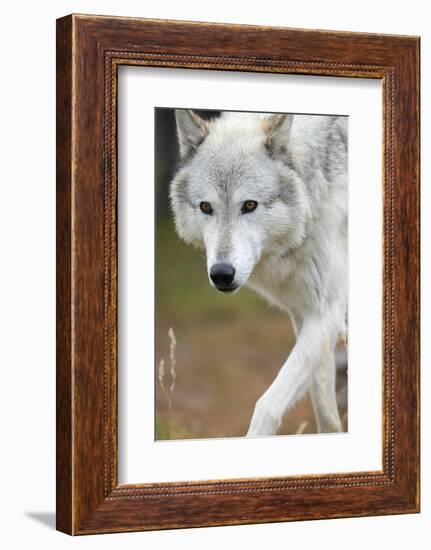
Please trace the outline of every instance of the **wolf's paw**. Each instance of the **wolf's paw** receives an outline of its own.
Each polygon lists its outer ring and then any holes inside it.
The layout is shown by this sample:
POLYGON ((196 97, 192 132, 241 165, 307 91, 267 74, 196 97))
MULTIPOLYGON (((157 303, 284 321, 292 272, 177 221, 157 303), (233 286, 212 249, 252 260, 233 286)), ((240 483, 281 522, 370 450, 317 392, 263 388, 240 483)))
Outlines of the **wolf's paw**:
POLYGON ((256 403, 248 432, 246 437, 254 437, 275 435, 280 424, 280 420, 274 412, 268 399, 263 395, 256 403))

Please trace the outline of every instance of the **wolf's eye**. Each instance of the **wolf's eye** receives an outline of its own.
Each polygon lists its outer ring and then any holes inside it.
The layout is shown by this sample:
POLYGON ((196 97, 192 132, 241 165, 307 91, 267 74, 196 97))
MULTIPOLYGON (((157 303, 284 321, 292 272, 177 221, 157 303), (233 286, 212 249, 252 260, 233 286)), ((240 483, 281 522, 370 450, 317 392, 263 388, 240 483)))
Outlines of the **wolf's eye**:
POLYGON ((258 204, 256 201, 252 200, 247 200, 249 201, 245 201, 242 206, 241 211, 244 214, 253 212, 256 208, 257 208, 258 204))
POLYGON ((211 215, 213 211, 210 203, 205 201, 200 203, 200 208, 203 213, 209 215, 211 215))

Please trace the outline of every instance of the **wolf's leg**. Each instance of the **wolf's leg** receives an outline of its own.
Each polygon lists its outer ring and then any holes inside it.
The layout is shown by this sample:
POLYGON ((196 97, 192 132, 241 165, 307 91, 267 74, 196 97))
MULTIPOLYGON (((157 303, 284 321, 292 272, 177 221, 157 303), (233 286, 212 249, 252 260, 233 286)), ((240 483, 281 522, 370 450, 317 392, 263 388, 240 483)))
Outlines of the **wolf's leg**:
POLYGON ((276 378, 269 388, 259 399, 256 404, 247 435, 248 437, 253 436, 261 436, 272 435, 276 433, 284 415, 293 405, 298 398, 306 391, 309 383, 309 374, 304 366, 304 362, 301 356, 301 352, 297 344, 280 370, 276 378))
POLYGON ((330 322, 326 322, 320 317, 313 316, 305 319, 298 335, 296 344, 288 358, 280 370, 275 380, 257 402, 254 411, 247 436, 262 436, 275 434, 284 416, 297 400, 310 386, 312 372, 320 360, 325 340, 327 340, 330 322))
POLYGON ((316 420, 318 433, 323 433, 340 432, 342 429, 337 403, 336 394, 336 370, 335 357, 333 347, 330 341, 325 340, 322 351, 322 356, 320 362, 313 368, 310 387, 310 395, 316 420))

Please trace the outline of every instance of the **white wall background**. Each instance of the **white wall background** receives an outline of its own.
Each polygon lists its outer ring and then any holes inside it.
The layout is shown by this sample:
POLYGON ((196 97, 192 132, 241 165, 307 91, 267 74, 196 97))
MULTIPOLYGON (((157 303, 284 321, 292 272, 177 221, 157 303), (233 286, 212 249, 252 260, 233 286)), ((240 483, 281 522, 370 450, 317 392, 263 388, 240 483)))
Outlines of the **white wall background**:
MULTIPOLYGON (((302 0, 296 3, 271 0, 260 2, 221 0, 216 2, 159 0, 150 3, 133 0, 61 0, 39 3, 16 1, 3 4, 0 38, 2 42, 2 78, 0 92, 1 163, 0 234, 0 315, 1 371, 0 388, 1 452, 0 518, 2 546, 6 548, 31 547, 55 550, 73 546, 81 548, 167 548, 208 549, 240 545, 255 549, 264 546, 314 548, 318 546, 352 550, 381 545, 394 549, 427 547, 425 540, 431 519, 430 432, 430 338, 424 338, 422 348, 422 434, 422 515, 335 520, 327 521, 82 537, 73 539, 54 531, 55 359, 55 274, 55 18, 73 12, 226 22, 422 35, 422 152, 431 149, 430 97, 431 33, 426 2, 411 0, 407 3, 393 0, 350 2, 343 0, 302 0)), ((431 205, 430 168, 427 156, 423 155, 422 180, 422 236, 423 248, 422 273, 422 325, 424 335, 430 332, 431 229, 430 214, 431 205)))

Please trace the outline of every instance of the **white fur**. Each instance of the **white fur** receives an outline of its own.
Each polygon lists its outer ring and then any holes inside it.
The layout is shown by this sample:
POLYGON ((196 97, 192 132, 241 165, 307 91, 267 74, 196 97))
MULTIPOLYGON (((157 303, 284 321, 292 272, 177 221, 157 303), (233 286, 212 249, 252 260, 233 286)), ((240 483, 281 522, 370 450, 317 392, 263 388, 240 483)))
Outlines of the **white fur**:
POLYGON ((206 250, 208 270, 216 263, 230 263, 235 269, 235 284, 238 289, 245 283, 288 314, 294 325, 297 338, 296 344, 272 384, 256 404, 247 436, 258 436, 275 434, 284 416, 304 392, 310 392, 318 428, 320 432, 341 431, 341 425, 335 394, 335 367, 334 350, 338 340, 346 335, 347 281, 347 136, 346 119, 341 117, 294 115, 261 115, 245 113, 226 113, 209 123, 203 121, 194 113, 177 110, 177 125, 183 165, 171 184, 171 201, 178 233, 186 241, 206 250), (258 207, 251 213, 242 213, 242 205, 249 200, 257 201, 258 207), (212 206, 212 215, 203 214, 199 206, 203 200, 212 206))

